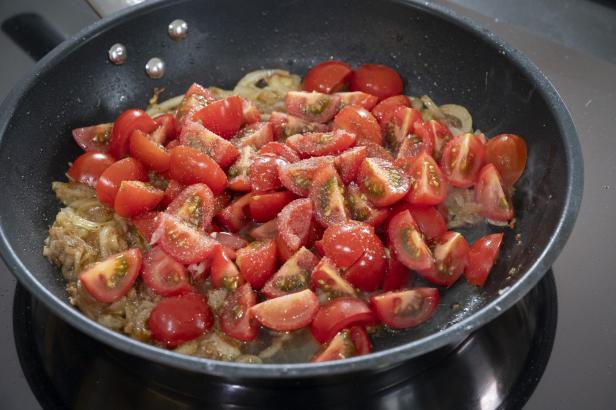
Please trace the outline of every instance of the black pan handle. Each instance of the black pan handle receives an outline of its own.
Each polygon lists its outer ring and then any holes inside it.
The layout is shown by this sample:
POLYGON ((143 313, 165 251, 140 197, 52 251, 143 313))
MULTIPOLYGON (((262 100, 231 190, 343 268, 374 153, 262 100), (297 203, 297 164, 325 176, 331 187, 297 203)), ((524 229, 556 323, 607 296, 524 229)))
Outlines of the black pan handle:
POLYGON ((9 18, 2 23, 1 27, 3 32, 7 34, 11 39, 31 57, 35 60, 40 59, 59 44, 66 38, 46 20, 38 14, 32 13, 21 13, 9 18))

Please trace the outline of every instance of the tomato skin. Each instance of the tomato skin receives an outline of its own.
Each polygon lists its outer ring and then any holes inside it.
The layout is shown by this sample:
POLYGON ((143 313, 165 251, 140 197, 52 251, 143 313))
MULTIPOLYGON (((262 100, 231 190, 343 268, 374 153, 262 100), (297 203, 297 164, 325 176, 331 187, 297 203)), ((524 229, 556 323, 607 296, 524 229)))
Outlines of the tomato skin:
POLYGON ((308 286, 309 275, 320 260, 314 254, 304 247, 302 247, 282 265, 278 271, 269 279, 261 290, 262 294, 269 299, 283 296, 292 293, 306 289, 308 286))
POLYGON ((329 342, 339 331, 350 326, 355 325, 374 324, 376 321, 374 314, 367 303, 360 299, 349 297, 339 297, 321 307, 314 318, 312 322, 310 330, 314 338, 321 344, 329 342))
POLYGON ((389 97, 401 94, 403 90, 403 84, 400 75, 393 69, 387 66, 379 64, 362 64, 352 73, 349 87, 351 91, 362 91, 375 96, 382 100, 389 97))
POLYGON ((221 100, 213 101, 195 113, 191 118, 195 121, 200 120, 204 127, 210 130, 220 136, 227 139, 235 135, 244 123, 243 104, 241 98, 237 96, 231 96, 221 100))
POLYGON ((249 232, 250 237, 254 239, 260 241, 270 239, 275 239, 278 233, 277 224, 277 220, 273 219, 254 228, 249 232))
POLYGON ((247 99, 242 98, 242 107, 243 117, 244 123, 249 124, 253 124, 259 121, 261 117, 260 113, 252 101, 247 99))
POLYGON ((345 279, 343 277, 339 269, 330 258, 324 255, 312 271, 311 276, 310 289, 319 289, 327 294, 330 300, 342 296, 357 297, 357 293, 351 284, 345 279))
POLYGON ((414 289, 388 292, 369 298, 372 304, 376 315, 382 322, 392 328, 397 329, 411 328, 417 326, 431 318, 438 306, 439 297, 438 290, 434 288, 416 288, 414 289))
POLYGON ((96 185, 96 195, 100 202, 109 207, 113 207, 116 195, 120 187, 121 182, 129 180, 147 181, 147 174, 145 169, 139 161, 129 157, 118 161, 109 166, 105 170, 100 176, 96 185))
POLYGON ((406 200, 413 205, 435 205, 439 204, 445 200, 447 196, 447 189, 448 185, 438 165, 432 157, 425 153, 421 153, 418 157, 414 159, 407 173, 409 177, 411 186, 406 200))
POLYGON ((96 263, 85 270, 78 275, 79 280, 88 293, 96 300, 103 303, 112 303, 123 297, 130 289, 134 283, 139 273, 142 263, 142 256, 139 248, 133 248, 110 256, 104 260, 96 263))
POLYGON ((171 348, 198 337, 210 330, 214 322, 213 315, 204 297, 196 293, 189 293, 179 296, 165 298, 155 306, 150 315, 147 322, 152 334, 153 339, 171 348))
POLYGON ((269 142, 261 147, 258 152, 258 154, 263 155, 273 155, 282 158, 290 163, 294 163, 300 161, 300 159, 296 151, 288 145, 278 142, 269 142))
POLYGON ((338 110, 340 102, 340 97, 336 95, 332 95, 314 92, 294 91, 289 91, 285 98, 285 103, 288 113, 309 122, 321 123, 325 123, 332 119, 338 110))
POLYGON ((344 187, 333 165, 328 165, 317 170, 313 178, 309 196, 313 203, 315 211, 315 218, 322 226, 326 227, 333 224, 348 220, 347 212, 344 201, 344 187))
POLYGON ((310 69, 304 78, 302 85, 303 90, 308 91, 315 91, 328 94, 341 90, 347 86, 349 78, 352 72, 352 68, 346 63, 339 61, 326 61, 315 66, 310 69))
POLYGON ((366 158, 379 158, 390 162, 394 162, 394 158, 388 150, 382 146, 378 144, 367 142, 362 143, 366 148, 366 158))
POLYGON ((89 151, 108 152, 108 144, 111 134, 113 123, 104 123, 87 127, 77 128, 72 130, 72 135, 77 144, 85 151, 89 151))
POLYGON ((123 217, 130 218, 142 214, 155 208, 160 202, 164 196, 164 192, 155 188, 148 184, 138 181, 122 181, 114 201, 114 209, 117 214, 123 217))
POLYGON ((298 117, 284 113, 276 112, 272 112, 268 121, 273 127, 274 138, 279 141, 284 141, 290 136, 300 133, 311 132, 325 132, 329 131, 329 127, 325 124, 310 122, 304 120, 298 117))
POLYGON ((189 185, 197 183, 204 183, 209 186, 213 193, 217 194, 223 191, 227 184, 227 177, 218 164, 208 156, 192 148, 183 146, 177 146, 170 151, 171 157, 169 172, 170 177, 183 184, 189 185))
POLYGON ((499 233, 485 236, 475 241, 470 247, 468 254, 468 263, 464 272, 464 276, 469 283, 479 286, 483 286, 495 262, 499 252, 503 237, 503 233, 499 233))
POLYGON ((297 198, 294 194, 288 191, 283 191, 279 192, 274 192, 257 195, 253 195, 250 200, 249 205, 250 213, 253 219, 258 222, 266 222, 275 218, 282 209, 290 202, 297 198))
POLYGON ((492 164, 487 164, 480 170, 475 189, 475 201, 480 204, 480 214, 486 218, 493 221, 504 222, 513 218, 514 212, 510 199, 505 190, 503 181, 496 167, 492 164))
POLYGON ((241 129, 236 137, 231 141, 236 147, 241 148, 247 146, 249 146, 257 150, 268 143, 274 141, 273 127, 271 123, 267 122, 258 122, 256 123, 250 124, 241 129))
POLYGON ((379 226, 384 223, 389 215, 389 209, 385 208, 376 208, 371 204, 366 195, 361 192, 360 189, 354 181, 348 184, 346 191, 345 197, 349 212, 349 217, 354 220, 366 223, 375 227, 379 226))
POLYGON ((333 338, 322 351, 316 353, 310 361, 315 363, 327 361, 340 360, 355 356, 367 354, 372 351, 372 345, 368 336, 365 330, 362 326, 354 326, 349 329, 343 330, 337 334, 333 338))
POLYGON ((109 155, 102 152, 91 151, 80 155, 75 160, 67 172, 67 175, 74 180, 85 184, 92 187, 95 187, 100 176, 107 168, 116 161, 109 155))
POLYGON ((234 164, 228 168, 227 173, 229 179, 228 188, 231 190, 239 192, 247 192, 252 189, 248 172, 256 156, 256 150, 251 146, 244 146, 239 149, 240 156, 234 164))
POLYGON ((231 232, 238 232, 243 226, 249 222, 248 213, 248 209, 252 193, 248 193, 237 199, 225 208, 216 214, 215 217, 216 221, 231 232))
POLYGON ((474 184, 480 169, 483 164, 485 155, 484 145, 477 136, 467 133, 456 137, 447 143, 443 151, 441 161, 442 169, 448 180, 451 185, 461 188, 466 188, 470 187, 474 184))
POLYGON ((185 188, 167 207, 166 212, 179 217, 182 221, 191 225, 200 230, 204 231, 209 228, 211 222, 214 214, 214 197, 209 187, 204 184, 194 184, 185 188))
POLYGON ((420 206, 412 206, 411 204, 408 208, 414 220, 418 226, 420 231, 425 237, 429 241, 434 239, 445 233, 447 230, 447 225, 444 217, 435 207, 431 206, 426 207, 420 206))
POLYGON ((122 159, 128 155, 129 147, 129 140, 130 136, 134 130, 140 130, 148 134, 154 131, 157 127, 156 123, 145 111, 137 109, 129 109, 121 114, 115 121, 111 132, 111 136, 109 142, 109 152, 115 159, 122 159))
POLYGON ((361 107, 353 106, 346 106, 337 113, 334 119, 333 126, 333 130, 345 130, 356 135, 357 142, 369 141, 378 144, 382 144, 381 130, 379 124, 372 114, 367 110, 361 107))
POLYGON ((158 225, 152 239, 153 244, 159 242, 165 252, 180 262, 187 265, 200 262, 209 258, 220 244, 210 237, 187 224, 183 222, 177 217, 161 211, 158 217, 158 225))
POLYGON ((278 168, 286 165, 287 161, 277 156, 269 154, 257 155, 253 160, 248 170, 248 174, 253 193, 262 193, 278 189, 283 187, 278 175, 278 168))
POLYGON ((249 311, 251 316, 258 320, 264 326, 279 331, 291 331, 303 328, 312 322, 319 309, 319 300, 311 290, 307 289, 300 292, 294 293, 262 302, 252 307, 249 311))
POLYGON ((152 140, 159 144, 164 145, 170 141, 176 139, 179 134, 176 119, 174 115, 169 113, 157 116, 154 120, 159 127, 152 133, 152 140))
POLYGON ((145 256, 143 263, 142 279, 147 287, 156 293, 162 296, 175 296, 190 292, 192 288, 188 280, 188 276, 185 267, 165 253, 161 247, 155 246, 145 256))
POLYGON ((236 288, 234 293, 227 297, 223 305, 220 315, 220 326, 222 331, 229 336, 242 341, 251 341, 257 338, 259 331, 259 326, 250 320, 249 309, 257 303, 256 295, 248 283, 236 288))
POLYGON ((414 123, 414 133, 424 141, 430 140, 433 141, 433 150, 432 155, 436 161, 441 161, 442 151, 445 145, 454 137, 447 126, 440 122, 435 120, 430 120, 426 122, 420 121, 414 123))
POLYGON ((524 139, 514 134, 500 134, 489 139, 485 146, 486 162, 494 165, 501 175, 506 186, 513 186, 523 173, 525 168, 527 157, 527 147, 524 139))
POLYGON ((292 148, 299 153, 300 157, 305 158, 315 156, 336 155, 355 145, 356 139, 356 135, 343 130, 336 130, 329 133, 312 133, 296 134, 287 138, 286 143, 292 148))
POLYGON ((163 199, 160 204, 163 208, 167 206, 185 189, 186 185, 180 183, 174 180, 170 180, 165 191, 163 199))
POLYGON ((152 211, 151 212, 147 212, 132 218, 131 217, 131 221, 141 236, 149 243, 153 234, 156 229, 158 222, 157 220, 158 212, 152 211))
POLYGON ((314 212, 312 201, 305 198, 294 200, 285 206, 279 213, 276 220, 277 228, 276 240, 280 258, 286 260, 303 246, 307 246, 309 238, 314 212))
POLYGON ((362 163, 366 156, 366 146, 359 146, 357 147, 351 148, 338 155, 334 160, 334 164, 344 184, 347 185, 356 179, 357 174, 362 163))
POLYGON ((188 89, 183 98, 176 112, 177 129, 179 133, 185 124, 192 121, 193 115, 208 104, 215 101, 215 96, 206 89, 197 83, 193 83, 188 89))
POLYGON ((435 240, 435 242, 432 253, 435 260, 434 266, 430 269, 417 271, 423 278, 437 285, 451 287, 459 278, 462 274, 467 264, 469 248, 468 244, 462 235, 456 232, 447 232, 435 240))
POLYGON ((130 137, 129 144, 129 152, 131 156, 139 160, 149 169, 161 172, 167 171, 169 167, 170 157, 169 153, 165 147, 157 143, 151 139, 143 132, 139 130, 134 130, 130 137))
POLYGON ((312 181, 317 170, 334 162, 334 156, 323 156, 305 159, 295 163, 281 165, 278 169, 278 175, 282 185, 290 191, 299 196, 307 197, 309 194, 312 181))
POLYGON ((412 108, 401 105, 394 109, 393 115, 390 121, 382 123, 381 127, 387 143, 392 149, 397 150, 400 148, 403 142, 409 135, 413 134, 414 124, 421 121, 422 116, 420 112, 412 108))
POLYGON ((233 261, 232 261, 228 250, 223 247, 219 247, 214 253, 212 260, 211 271, 211 283, 214 288, 224 288, 231 291, 233 291, 246 282, 233 261))
POLYGON ((424 241, 422 236, 418 229, 416 224, 408 210, 405 210, 393 216, 388 226, 388 237, 396 258, 407 267, 414 270, 427 270, 432 269, 434 265, 432 253, 424 241))
POLYGON ((276 244, 272 239, 268 241, 256 241, 249 244, 245 247, 237 251, 237 255, 236 262, 244 279, 251 284, 253 288, 258 290, 262 288, 267 281, 274 273, 277 265, 276 244))
POLYGON ((412 286, 412 282, 414 281, 414 274, 396 258, 390 255, 387 259, 387 265, 383 279, 382 288, 384 292, 403 289, 412 286))
POLYGON ((235 162, 240 155, 239 150, 230 142, 216 134, 197 122, 188 122, 182 129, 179 138, 181 144, 195 149, 210 157, 222 168, 226 168, 235 162))
POLYGON ((395 112, 399 106, 411 107, 411 102, 409 98, 405 96, 401 95, 396 95, 382 100, 372 109, 372 113, 375 117, 381 126, 382 126, 390 122, 393 117, 395 112))
POLYGON ((357 179, 360 189, 376 207, 385 207, 394 204, 404 197, 408 192, 410 187, 409 180, 404 171, 387 161, 379 158, 366 158, 362 163, 358 172, 357 179))
POLYGON ((384 248, 381 242, 376 247, 366 250, 356 262, 345 272, 344 277, 357 288, 366 292, 372 292, 376 290, 380 287, 384 277, 386 262, 384 248))
POLYGON ((347 106, 355 106, 363 108, 369 111, 373 109, 378 102, 378 97, 359 91, 352 92, 340 92, 336 93, 340 98, 340 109, 341 109, 347 106))

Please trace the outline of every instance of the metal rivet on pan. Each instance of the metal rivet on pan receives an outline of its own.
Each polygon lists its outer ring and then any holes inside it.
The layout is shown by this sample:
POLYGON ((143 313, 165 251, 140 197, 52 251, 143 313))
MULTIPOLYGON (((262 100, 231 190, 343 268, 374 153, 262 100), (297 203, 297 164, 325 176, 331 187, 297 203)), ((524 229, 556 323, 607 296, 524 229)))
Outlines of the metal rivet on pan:
POLYGON ((123 44, 117 43, 112 45, 108 51, 108 57, 111 62, 112 63, 117 65, 121 64, 125 62, 127 58, 127 53, 126 48, 123 44))
POLYGON ((155 57, 149 60, 146 64, 145 68, 147 75, 151 78, 158 79, 164 76, 165 70, 165 65, 164 61, 159 58, 155 57))
POLYGON ((168 25, 168 33, 171 38, 176 41, 184 39, 188 33, 188 26, 185 20, 177 19, 173 21, 168 25))

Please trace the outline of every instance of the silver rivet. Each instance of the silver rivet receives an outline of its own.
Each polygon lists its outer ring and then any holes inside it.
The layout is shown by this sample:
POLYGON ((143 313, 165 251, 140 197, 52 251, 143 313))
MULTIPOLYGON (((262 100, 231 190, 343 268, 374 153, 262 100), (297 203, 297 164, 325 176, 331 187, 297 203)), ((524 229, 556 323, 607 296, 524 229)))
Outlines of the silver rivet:
POLYGON ((149 60, 146 64, 145 69, 147 74, 150 78, 157 79, 161 78, 165 72, 165 65, 164 61, 159 58, 155 57, 149 60))
POLYGON ((126 48, 123 44, 117 43, 112 45, 108 52, 108 57, 111 62, 112 63, 117 65, 122 64, 126 61, 127 57, 127 53, 126 48))
POLYGON ((188 33, 188 26, 185 20, 177 19, 173 21, 168 25, 168 33, 171 38, 176 41, 184 39, 188 33))

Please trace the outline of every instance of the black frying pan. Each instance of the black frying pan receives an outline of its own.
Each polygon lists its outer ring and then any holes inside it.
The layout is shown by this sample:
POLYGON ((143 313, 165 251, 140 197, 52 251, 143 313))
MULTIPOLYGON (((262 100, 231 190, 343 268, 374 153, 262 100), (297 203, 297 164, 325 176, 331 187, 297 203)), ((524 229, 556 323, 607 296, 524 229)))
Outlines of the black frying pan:
POLYGON ((0 109, 0 249, 3 259, 22 284, 54 312, 75 327, 116 348, 173 367, 241 380, 324 376, 383 370, 456 341, 499 315, 532 289, 556 258, 570 233, 581 202, 583 176, 581 151, 571 117, 551 84, 528 59, 481 27, 436 6, 400 1, 348 1, 314 0, 310 2, 191 0, 150 3, 97 22, 46 55, 23 81, 17 85, 0 109), (507 231, 501 255, 485 287, 479 291, 462 280, 444 293, 436 316, 419 328, 400 333, 380 343, 373 354, 343 361, 319 364, 255 365, 219 362, 181 355, 137 342, 90 321, 68 303, 61 274, 42 256, 42 243, 60 205, 49 188, 52 180, 62 180, 68 164, 80 151, 69 135, 72 128, 109 121, 129 107, 144 107, 154 87, 166 86, 165 96, 180 94, 193 82, 230 88, 248 71, 260 68, 284 68, 303 75, 308 67, 332 56, 352 63, 377 62, 395 67, 406 80, 406 92, 413 95, 428 94, 440 103, 451 102, 466 106, 472 114, 476 126, 490 136, 504 131, 524 135, 529 147, 528 165, 514 198, 518 221, 514 230, 507 231), (178 17, 187 21, 191 30, 187 39, 175 44, 166 34, 167 23, 178 17), (144 72, 144 63, 155 55, 167 61, 167 74, 160 80, 149 79, 144 72), (128 46, 128 62, 116 67, 107 61, 107 49, 118 41, 128 46), (516 244, 515 234, 520 234, 523 245, 516 244), (450 308, 454 302, 462 306, 458 311, 450 308))

